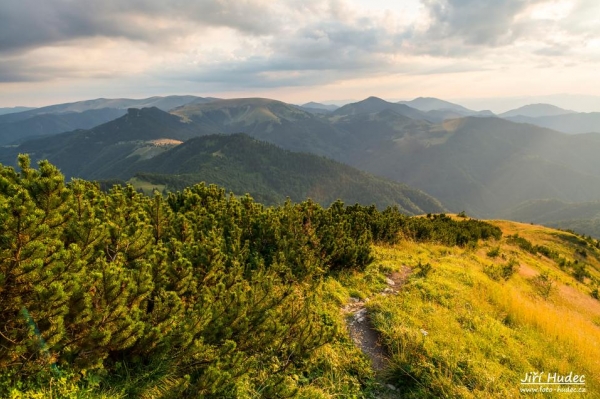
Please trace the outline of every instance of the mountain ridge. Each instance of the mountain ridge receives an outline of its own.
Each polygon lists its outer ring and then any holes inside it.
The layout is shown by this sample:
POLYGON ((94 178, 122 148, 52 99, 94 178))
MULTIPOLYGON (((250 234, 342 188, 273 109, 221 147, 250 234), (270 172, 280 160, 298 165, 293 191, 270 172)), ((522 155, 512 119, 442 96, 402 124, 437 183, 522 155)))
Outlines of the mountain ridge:
MULTIPOLYGON (((183 116, 164 112, 155 108, 129 109, 126 115, 92 129, 75 131, 26 142, 17 147, 5 148, 1 159, 4 164, 11 164, 19 153, 29 153, 33 161, 47 159, 58 166, 67 178, 106 179, 129 179, 137 174, 144 173, 146 181, 168 180, 177 188, 205 181, 224 185, 238 194, 249 192, 266 203, 281 203, 288 195, 299 202, 309 196, 323 203, 329 204, 339 198, 349 202, 374 203, 380 207, 396 205, 409 214, 439 212, 446 210, 438 201, 424 193, 396 182, 373 176, 338 162, 315 155, 291 152, 241 134, 213 135, 222 131, 207 129, 208 123, 199 123, 183 116), (209 135, 206 139, 197 140, 193 138, 209 135), (179 176, 164 176, 172 173, 179 176), (228 145, 235 149, 230 152, 228 145)), ((280 117, 315 117, 285 104, 264 99, 257 102, 263 106, 275 106, 293 114, 280 117)), ((261 115, 259 119, 264 118, 273 123, 286 123, 272 114, 261 115)), ((245 107, 249 100, 227 102, 245 107)), ((208 111, 211 116, 211 107, 203 107, 201 112, 208 111)), ((233 113, 234 119, 246 115, 233 113)), ((257 117, 251 113, 250 119, 257 117)))
POLYGON ((504 118, 515 117, 519 116, 534 118, 540 117, 562 115, 568 114, 575 113, 574 111, 564 109, 551 104, 540 103, 536 104, 531 104, 527 105, 501 113, 497 116, 504 118))

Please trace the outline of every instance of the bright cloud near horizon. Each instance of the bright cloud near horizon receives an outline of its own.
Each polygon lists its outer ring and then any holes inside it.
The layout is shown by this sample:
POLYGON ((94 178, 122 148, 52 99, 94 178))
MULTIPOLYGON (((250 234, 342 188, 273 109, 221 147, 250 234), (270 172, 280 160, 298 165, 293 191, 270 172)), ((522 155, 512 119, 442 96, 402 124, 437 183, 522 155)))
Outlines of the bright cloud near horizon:
POLYGON ((446 99, 474 99, 549 96, 559 93, 583 96, 600 96, 600 3, 596 0, 416 0, 393 1, 373 0, 212 0, 20 0, 0 2, 0 106, 36 106, 101 97, 121 97, 140 98, 154 95, 185 94, 220 97, 268 97, 295 103, 357 99, 373 95, 388 99, 408 99, 420 96, 431 96, 446 99))

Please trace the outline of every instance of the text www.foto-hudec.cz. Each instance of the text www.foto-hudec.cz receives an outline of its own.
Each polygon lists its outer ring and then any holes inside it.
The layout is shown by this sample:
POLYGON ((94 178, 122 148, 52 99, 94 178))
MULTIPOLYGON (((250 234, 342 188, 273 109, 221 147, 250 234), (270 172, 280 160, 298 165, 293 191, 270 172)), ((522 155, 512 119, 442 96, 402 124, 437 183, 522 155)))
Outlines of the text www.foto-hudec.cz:
POLYGON ((520 381, 520 393, 582 393, 586 392, 585 383, 585 375, 572 373, 566 374, 539 372, 528 372, 520 381))

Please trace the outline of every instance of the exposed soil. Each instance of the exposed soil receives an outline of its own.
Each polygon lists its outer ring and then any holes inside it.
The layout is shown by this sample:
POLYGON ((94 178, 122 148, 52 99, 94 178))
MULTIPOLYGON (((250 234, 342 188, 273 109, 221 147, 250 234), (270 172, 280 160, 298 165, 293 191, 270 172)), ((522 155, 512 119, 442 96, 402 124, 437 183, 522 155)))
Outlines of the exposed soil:
MULTIPOLYGON (((375 371, 382 371, 386 366, 388 361, 385 349, 380 342, 380 335, 373 327, 371 320, 365 305, 371 299, 368 298, 363 301, 355 299, 341 310, 350 316, 347 319, 347 324, 351 338, 357 347, 371 359, 372 366, 375 371)), ((404 266, 400 272, 394 272, 387 276, 387 287, 377 295, 396 295, 406 280, 411 271, 408 267, 404 266)))

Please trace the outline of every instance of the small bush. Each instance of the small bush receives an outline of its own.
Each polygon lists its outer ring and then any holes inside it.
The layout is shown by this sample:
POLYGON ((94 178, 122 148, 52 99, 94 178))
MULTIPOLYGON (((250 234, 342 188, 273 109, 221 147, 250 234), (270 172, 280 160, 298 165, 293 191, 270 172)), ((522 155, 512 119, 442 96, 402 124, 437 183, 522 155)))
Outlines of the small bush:
POLYGON ((575 254, 581 256, 583 258, 587 258, 588 255, 586 250, 582 248, 583 249, 577 249, 575 252, 575 254))
POLYGON ((555 288, 555 282, 549 274, 548 271, 544 271, 534 278, 532 280, 533 287, 536 293, 540 295, 543 299, 548 299, 554 290, 555 288))
POLYGON ((429 274, 432 269, 432 267, 430 263, 422 264, 422 263, 419 259, 419 262, 417 266, 417 270, 414 274, 418 277, 425 278, 429 274))
POLYGON ((488 265, 484 266, 483 271, 488 277, 495 281, 499 281, 500 280, 500 276, 499 267, 493 264, 488 265))
POLYGON ((491 258, 495 258, 499 256, 500 252, 500 248, 499 246, 491 249, 486 253, 487 256, 491 258))
POLYGON ((507 263, 502 266, 501 270, 501 274, 503 279, 506 280, 510 279, 514 273, 518 270, 519 266, 519 264, 517 260, 513 258, 511 258, 507 263))
POLYGON ((493 280, 498 281, 502 280, 507 281, 518 269, 518 263, 515 258, 511 258, 506 264, 500 265, 496 265, 492 264, 485 266, 483 270, 485 274, 493 280))
POLYGON ((589 272, 586 269, 585 265, 580 263, 577 263, 573 268, 573 272, 572 274, 574 278, 578 281, 583 283, 585 279, 585 278, 590 276, 589 272))

